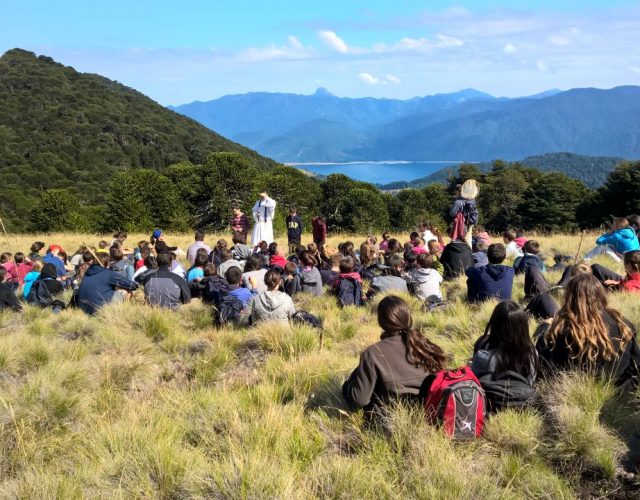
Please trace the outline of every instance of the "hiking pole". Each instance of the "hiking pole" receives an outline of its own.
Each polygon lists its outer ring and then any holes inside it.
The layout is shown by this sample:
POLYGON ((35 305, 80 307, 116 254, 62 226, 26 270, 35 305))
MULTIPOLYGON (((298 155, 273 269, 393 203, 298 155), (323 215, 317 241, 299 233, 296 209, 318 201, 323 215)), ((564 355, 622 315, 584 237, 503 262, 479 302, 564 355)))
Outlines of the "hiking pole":
POLYGON ((586 234, 586 230, 583 230, 582 233, 581 239, 579 245, 579 246, 574 258, 574 263, 576 263, 581 250, 582 245, 586 234))
MULTIPOLYGON (((0 220, 0 225, 3 231, 5 238, 5 239, 10 250, 14 250, 13 246, 10 240, 3 221, 1 217, 0 220)), ((16 247, 17 249, 17 244, 16 247)))
POLYGON ((91 254, 95 261, 96 262, 102 267, 105 267, 102 263, 98 258, 96 254, 92 251, 90 247, 85 244, 84 243, 81 243, 91 254))

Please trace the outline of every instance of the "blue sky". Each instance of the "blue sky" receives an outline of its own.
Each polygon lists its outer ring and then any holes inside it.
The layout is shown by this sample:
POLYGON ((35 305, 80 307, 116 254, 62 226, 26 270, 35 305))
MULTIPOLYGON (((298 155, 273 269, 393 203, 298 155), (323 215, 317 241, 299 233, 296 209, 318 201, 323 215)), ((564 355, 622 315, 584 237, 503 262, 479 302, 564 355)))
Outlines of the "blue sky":
POLYGON ((17 46, 52 57, 79 70, 98 73, 138 89, 163 104, 175 104, 252 91, 311 93, 320 85, 338 95, 406 98, 473 87, 496 95, 516 96, 536 93, 550 88, 601 87, 640 83, 640 4, 636 1, 621 0, 597 1, 462 1, 458 2, 399 0, 340 1, 326 0, 215 1, 121 0, 39 0, 25 1, 0 0, 0 53, 17 46))

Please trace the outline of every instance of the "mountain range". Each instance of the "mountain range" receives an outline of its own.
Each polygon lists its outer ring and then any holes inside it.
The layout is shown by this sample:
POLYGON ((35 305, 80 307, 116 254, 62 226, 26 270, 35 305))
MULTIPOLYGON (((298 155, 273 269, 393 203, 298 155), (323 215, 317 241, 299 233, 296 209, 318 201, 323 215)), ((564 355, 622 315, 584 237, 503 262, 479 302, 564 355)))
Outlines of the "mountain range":
POLYGON ((277 160, 290 163, 403 160, 410 161, 433 160, 488 161, 498 158, 509 160, 556 152, 566 152, 585 155, 639 158, 640 152, 640 86, 623 86, 605 90, 589 88, 562 91, 555 89, 532 96, 517 98, 500 98, 472 89, 405 100, 337 97, 321 87, 312 95, 261 92, 226 96, 211 101, 186 104, 171 108, 234 140, 277 160))

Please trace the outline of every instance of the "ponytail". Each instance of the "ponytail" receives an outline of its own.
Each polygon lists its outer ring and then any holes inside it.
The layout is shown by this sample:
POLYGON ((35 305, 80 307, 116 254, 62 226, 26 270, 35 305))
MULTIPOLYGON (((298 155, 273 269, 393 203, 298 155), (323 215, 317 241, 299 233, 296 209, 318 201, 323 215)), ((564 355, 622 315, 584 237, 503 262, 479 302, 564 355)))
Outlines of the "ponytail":
POLYGON ((401 332, 402 338, 407 350, 406 356, 408 361, 417 367, 421 367, 431 373, 443 370, 446 366, 448 360, 443 350, 437 345, 431 342, 417 330, 411 329, 401 332))

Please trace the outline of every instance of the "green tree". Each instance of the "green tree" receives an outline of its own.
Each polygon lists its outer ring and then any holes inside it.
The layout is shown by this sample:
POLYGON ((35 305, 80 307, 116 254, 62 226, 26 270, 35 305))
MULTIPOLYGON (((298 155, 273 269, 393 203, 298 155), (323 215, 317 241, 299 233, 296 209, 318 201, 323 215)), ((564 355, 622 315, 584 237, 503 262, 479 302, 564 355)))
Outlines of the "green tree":
POLYGON ((520 207, 524 228, 554 231, 569 231, 577 229, 579 225, 576 214, 577 208, 590 193, 587 187, 581 182, 563 174, 554 172, 542 175, 532 183, 525 193, 520 207))
POLYGON ((425 198, 426 206, 426 212, 432 223, 439 224, 441 228, 444 228, 444 221, 448 220, 448 213, 452 203, 452 199, 445 185, 436 183, 427 186, 422 189, 425 198))
POLYGON ((89 231, 94 229, 89 222, 83 213, 77 196, 73 193, 63 189, 52 189, 41 192, 36 199, 32 207, 30 215, 31 229, 38 232, 89 231))
POLYGON ((368 233, 386 229, 389 225, 389 216, 388 209, 382 194, 362 187, 357 187, 350 191, 345 202, 345 230, 357 233, 368 233))
POLYGON ((402 231, 413 230, 416 226, 425 216, 427 205, 424 192, 416 189, 407 189, 400 191, 397 195, 397 199, 399 203, 400 209, 397 213, 391 215, 391 221, 395 228, 402 231))

